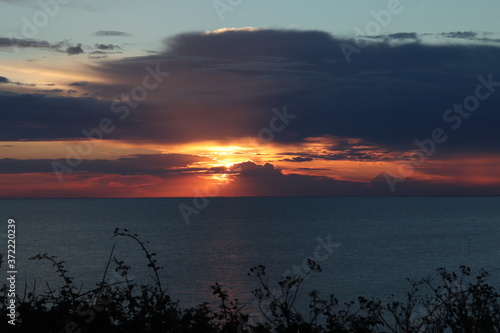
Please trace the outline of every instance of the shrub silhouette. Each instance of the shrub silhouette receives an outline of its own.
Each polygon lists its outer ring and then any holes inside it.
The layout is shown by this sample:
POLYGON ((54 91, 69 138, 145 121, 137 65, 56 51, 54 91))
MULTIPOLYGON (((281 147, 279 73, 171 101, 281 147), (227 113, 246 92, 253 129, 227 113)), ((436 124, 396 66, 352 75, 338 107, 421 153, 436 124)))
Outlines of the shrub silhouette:
POLYGON ((420 332, 500 332, 500 311, 499 296, 494 287, 485 282, 489 274, 482 270, 474 277, 469 267, 461 266, 458 272, 449 272, 443 268, 437 269, 437 279, 428 277, 417 281, 409 280, 411 286, 404 301, 368 299, 363 297, 341 304, 332 294, 323 299, 317 291, 310 291, 309 313, 300 313, 295 305, 303 281, 311 274, 321 272, 321 268, 314 260, 308 260, 309 270, 300 276, 285 276, 272 287, 266 279, 266 268, 261 265, 251 268, 249 274, 255 278, 258 285, 253 292, 262 320, 254 323, 237 299, 230 299, 226 290, 217 282, 210 287, 219 300, 219 305, 213 309, 206 301, 195 307, 182 309, 178 301, 173 301, 166 293, 158 273, 161 268, 157 265, 156 254, 149 251, 145 242, 127 230, 116 229, 113 236, 128 238, 138 244, 145 255, 153 283, 138 285, 128 278, 129 265, 113 256, 112 250, 101 281, 96 283, 96 288, 84 292, 76 287, 63 262, 46 253, 33 256, 30 260, 45 260, 53 265, 62 281, 62 286, 53 291, 47 284, 48 292, 36 294, 36 283, 29 292, 26 284, 23 295, 17 295, 17 315, 15 327, 7 323, 8 287, 4 284, 0 292, 0 315, 3 319, 0 324, 1 332, 33 332, 40 333, 79 332, 138 333, 142 332, 203 333, 259 333, 276 332, 280 333, 379 332, 415 333, 420 332), (115 270, 125 281, 115 283, 106 283, 106 276, 112 262, 115 270))

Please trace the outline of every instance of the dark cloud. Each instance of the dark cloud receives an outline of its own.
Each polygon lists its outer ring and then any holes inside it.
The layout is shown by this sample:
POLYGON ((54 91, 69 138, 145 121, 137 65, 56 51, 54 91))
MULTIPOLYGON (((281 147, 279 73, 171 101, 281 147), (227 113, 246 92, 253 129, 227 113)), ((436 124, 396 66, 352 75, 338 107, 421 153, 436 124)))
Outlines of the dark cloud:
POLYGON ((244 162, 233 166, 232 169, 239 172, 232 176, 233 182, 223 189, 222 195, 269 196, 357 196, 361 195, 376 196, 409 195, 500 195, 500 186, 482 185, 475 185, 423 180, 408 178, 397 184, 397 191, 392 192, 383 173, 379 174, 371 183, 342 180, 338 180, 327 177, 292 174, 283 174, 281 170, 270 164, 258 165, 252 162, 244 162))
POLYGON ((61 93, 65 91, 61 89, 50 89, 48 90, 37 90, 37 92, 42 93, 61 93))
POLYGON ((232 172, 233 171, 229 171, 226 167, 222 166, 218 167, 212 167, 207 170, 206 169, 206 173, 210 173, 225 174, 232 172))
MULTIPOLYGON (((231 180, 228 185, 221 187, 220 196, 347 196, 428 195, 500 195, 500 185, 487 186, 459 184, 407 178, 397 183, 397 192, 391 192, 384 173, 379 174, 372 182, 362 182, 334 179, 329 177, 292 174, 283 174, 280 169, 271 164, 258 165, 253 162, 244 162, 233 165, 229 170, 223 167, 204 169, 192 167, 193 163, 210 160, 208 158, 195 155, 179 154, 138 154, 132 156, 111 160, 98 159, 94 160, 84 160, 71 175, 71 179, 78 179, 81 183, 93 178, 89 193, 90 196, 102 195, 102 186, 107 184, 106 176, 112 177, 121 176, 155 177, 154 182, 159 182, 168 186, 170 180, 176 181, 182 177, 195 177, 202 174, 213 173, 221 173, 228 174, 231 180)), ((19 174, 40 173, 53 174, 52 162, 58 162, 65 165, 65 160, 34 159, 22 160, 3 158, 0 162, 0 174, 19 174)), ((109 196, 125 196, 120 187, 110 189, 109 196)), ((329 170, 322 168, 299 168, 303 170, 329 170)), ((5 145, 0 147, 11 147, 11 145, 5 145)), ((67 173, 62 177, 70 177, 67 173)), ((55 193, 56 197, 62 195, 55 193)))
POLYGON ((25 48, 32 48, 59 52, 63 52, 69 55, 74 55, 79 54, 84 52, 82 48, 82 44, 77 44, 77 46, 72 46, 68 41, 64 41, 56 43, 50 43, 46 41, 40 40, 29 39, 9 38, 0 38, 0 49, 25 48))
POLYGON ((65 50, 66 54, 71 55, 77 55, 83 53, 84 53, 83 49, 81 48, 82 44, 78 44, 77 46, 69 47, 65 50))
POLYGON ((98 31, 94 33, 91 35, 98 36, 108 36, 119 37, 123 37, 132 36, 129 34, 124 32, 118 31, 98 31))
POLYGON ((417 42, 421 40, 421 35, 417 33, 413 32, 402 32, 398 33, 387 34, 371 35, 366 35, 357 36, 356 39, 367 42, 370 41, 381 41, 388 44, 400 43, 417 42))
POLYGON ((295 153, 283 153, 283 155, 300 155, 291 159, 285 159, 282 161, 297 162, 303 162, 315 160, 327 160, 331 161, 342 160, 365 161, 377 161, 392 160, 395 158, 389 155, 385 155, 381 152, 375 153, 368 153, 352 151, 344 151, 346 152, 329 153, 319 154, 303 153, 299 152, 295 153))
MULTIPOLYGON (((163 175, 175 173, 180 173, 192 170, 193 169, 186 169, 187 166, 195 162, 206 161, 211 159, 195 155, 181 154, 139 154, 128 157, 125 157, 114 160, 106 160, 102 159, 90 160, 84 160, 75 170, 75 172, 82 172, 102 174, 137 175, 141 174, 150 175, 163 175)), ((0 173, 53 173, 52 162, 58 162, 66 166, 66 160, 31 159, 21 160, 5 158, 0 160, 0 173)))
POLYGON ((429 33, 422 34, 422 36, 429 36, 447 39, 460 39, 471 42, 475 42, 477 44, 489 44, 498 45, 500 42, 499 38, 490 37, 495 34, 488 32, 461 31, 456 31, 454 32, 445 32, 437 34, 433 34, 429 33))
POLYGON ((253 57, 266 57, 262 59, 262 65, 268 64, 269 59, 271 64, 276 61, 280 63, 285 59, 316 60, 325 56, 332 56, 339 53, 338 45, 336 45, 333 37, 327 33, 316 31, 267 30, 259 30, 255 31, 229 31, 222 33, 205 34, 201 33, 186 33, 167 39, 168 48, 165 54, 178 55, 187 55, 197 57, 206 57, 216 59, 237 59, 253 57), (238 45, 238 48, 221 49, 229 45, 238 45), (296 44, 300 39, 300 45, 296 44))
MULTIPOLYGON (((444 112, 455 103, 462 103, 467 96, 473 93, 478 83, 477 76, 491 74, 500 81, 500 48, 490 46, 441 45, 437 46, 414 43, 396 46, 381 42, 370 44, 358 54, 353 54, 353 63, 348 64, 339 46, 342 41, 326 33, 316 32, 263 30, 265 31, 234 31, 218 34, 184 34, 168 40, 169 46, 163 55, 149 56, 107 64, 102 70, 117 78, 128 70, 131 76, 138 77, 144 72, 144 65, 158 63, 172 74, 170 78, 177 89, 162 106, 176 124, 186 124, 183 130, 166 125, 164 140, 201 139, 216 139, 225 136, 256 135, 260 129, 267 127, 272 116, 271 108, 287 105, 289 112, 296 115, 300 121, 292 122, 287 130, 274 136, 276 141, 300 141, 306 137, 333 135, 362 138, 390 149, 411 149, 414 139, 427 137, 434 127, 450 127, 442 119, 444 112)), ((483 116, 490 120, 470 119, 468 129, 454 133, 459 139, 484 143, 484 131, 493 130, 492 125, 500 116, 493 111, 499 97, 493 96, 482 105, 483 116)), ((400 38, 415 35, 394 35, 400 38)), ((492 148, 496 143, 485 142, 492 148)))
MULTIPOLYGON (((116 160, 85 160, 75 169, 74 174, 79 175, 120 175, 124 176, 135 175, 148 175, 167 179, 193 173, 220 173, 229 174, 233 181, 220 195, 274 195, 278 196, 317 195, 356 195, 361 194, 369 188, 369 183, 361 183, 345 181, 341 181, 326 177, 305 176, 296 174, 284 175, 281 170, 270 164, 259 165, 252 162, 244 162, 233 165, 230 170, 223 167, 210 168, 209 170, 190 167, 194 162, 209 161, 209 158, 194 155, 180 154, 139 154, 128 157, 120 158, 116 160)), ((53 172, 52 163, 57 162, 64 164, 65 160, 56 160, 38 159, 20 160, 5 158, 0 160, 0 174, 49 173, 53 172)))
POLYGON ((108 44, 95 44, 95 48, 99 49, 100 50, 109 50, 120 49, 120 47, 116 45, 108 44))
POLYGON ((295 157, 291 158, 284 159, 281 161, 294 162, 306 162, 313 161, 313 158, 307 157, 295 157))
POLYGON ((360 142, 354 143, 344 139, 340 139, 330 138, 336 142, 329 147, 328 146, 321 152, 312 153, 300 152, 283 152, 278 155, 298 156, 291 159, 286 159, 283 161, 306 161, 315 159, 320 160, 344 160, 367 161, 381 161, 394 160, 397 156, 391 151, 374 146, 367 142, 360 142))
POLYGON ((492 43, 496 44, 500 43, 500 39, 488 37, 489 33, 484 33, 480 34, 476 32, 470 31, 462 31, 464 32, 456 31, 458 32, 454 32, 442 33, 441 36, 447 38, 461 39, 473 41, 480 43, 492 43))
MULTIPOLYGON (((112 100, 126 94, 147 74, 146 67, 170 73, 156 89, 148 92, 148 97, 135 109, 130 108, 130 115, 109 138, 173 143, 200 140, 220 140, 233 137, 257 136, 263 128, 268 128, 275 114, 272 108, 297 116, 287 123, 285 129, 274 134, 273 140, 278 143, 296 143, 310 137, 333 136, 343 138, 357 138, 388 152, 416 149, 414 140, 429 138, 433 129, 441 126, 450 138, 440 149, 461 151, 474 150, 498 152, 500 137, 495 135, 500 118, 500 88, 481 104, 479 110, 463 121, 463 125, 456 131, 442 119, 444 112, 475 92, 479 75, 491 76, 495 82, 500 81, 500 47, 472 45, 428 45, 418 42, 393 45, 384 41, 371 43, 351 55, 352 62, 348 64, 340 46, 353 41, 339 39, 327 33, 316 31, 262 30, 257 31, 232 31, 216 34, 188 33, 169 39, 165 50, 157 54, 110 61, 97 65, 94 70, 114 82, 113 86, 100 86, 95 99, 46 99, 34 97, 22 101, 14 96, 0 96, 0 102, 11 110, 16 130, 1 131, 0 136, 13 140, 26 139, 81 137, 82 128, 97 126, 100 117, 107 116, 115 120, 119 115, 110 111, 110 102, 104 102, 100 96, 112 100), (67 125, 61 126, 61 116, 67 125), (83 109, 97 105, 96 109, 83 109)), ((337 149, 323 155, 324 160, 349 158, 363 160, 380 158, 375 150, 352 148, 348 150, 337 149)), ((413 33, 392 34, 394 38, 411 38, 413 33)), ((295 155, 306 158, 318 157, 295 155)))
POLYGON ((27 83, 15 82, 11 81, 7 78, 2 76, 0 76, 0 84, 11 84, 21 86, 36 86, 36 84, 31 83, 27 83))
POLYGON ((92 52, 89 56, 90 59, 103 59, 108 58, 108 54, 107 56, 105 52, 98 51, 94 51, 96 52, 92 52), (94 55, 96 54, 103 54, 101 55, 94 55))
POLYGON ((296 168, 299 170, 307 170, 322 171, 328 171, 333 169, 327 168, 311 168, 303 167, 301 168, 296 168))
POLYGON ((470 39, 474 39, 479 35, 475 32, 469 31, 464 31, 462 32, 459 31, 455 32, 449 32, 440 34, 444 37, 451 38, 459 38, 470 39))
POLYGON ((410 33, 402 32, 400 33, 395 33, 387 35, 389 38, 394 39, 406 39, 404 40, 410 39, 414 39, 412 40, 419 39, 420 37, 418 33, 412 32, 410 33))
POLYGON ((110 49, 105 51, 99 50, 93 51, 89 53, 89 58, 94 59, 105 58, 110 54, 115 54, 124 53, 121 51, 108 51, 112 49, 110 49))
POLYGON ((397 43, 420 42, 422 38, 426 39, 428 37, 444 39, 461 39, 480 44, 496 44, 500 43, 500 39, 488 37, 491 33, 485 32, 481 33, 470 31, 458 31, 454 32, 432 33, 423 33, 421 34, 413 32, 408 33, 404 32, 390 34, 368 35, 366 36, 362 35, 356 37, 356 40, 363 42, 380 41, 393 45, 397 43))
MULTIPOLYGON (((41 159, 25 160, 21 160, 8 158, 0 159, 0 173, 11 174, 21 173, 44 172, 46 173, 53 172, 51 164, 54 160, 41 159)), ((61 162, 65 162, 62 159, 61 162)))
POLYGON ((61 48, 62 43, 52 44, 46 41, 28 39, 8 38, 0 37, 0 48, 33 48, 53 50, 61 48))
POLYGON ((73 82, 68 85, 69 86, 75 86, 79 87, 88 86, 88 82, 84 81, 79 81, 77 82, 73 82))
POLYGON ((339 196, 359 195, 366 192, 371 184, 337 180, 327 177, 299 175, 295 174, 284 175, 281 170, 268 163, 264 165, 258 165, 252 162, 245 162, 234 165, 231 169, 238 173, 232 176, 233 181, 227 187, 222 190, 221 195, 236 196, 259 196, 263 195, 270 196, 339 196))
POLYGON ((101 119, 110 114, 109 103, 90 98, 50 97, 38 94, 20 94, 11 93, 7 94, 0 94, 0 101, 3 106, 0 121, 0 141, 35 140, 55 140, 59 138, 73 139, 82 138, 82 130, 98 127, 101 119))

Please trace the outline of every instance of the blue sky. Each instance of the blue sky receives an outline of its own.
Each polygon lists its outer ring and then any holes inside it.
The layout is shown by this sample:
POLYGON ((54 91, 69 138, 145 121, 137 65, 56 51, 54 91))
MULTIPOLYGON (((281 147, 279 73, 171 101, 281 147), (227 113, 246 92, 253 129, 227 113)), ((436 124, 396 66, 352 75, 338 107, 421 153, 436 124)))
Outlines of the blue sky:
MULTIPOLYGON (((322 30, 338 36, 354 36, 354 26, 363 27, 375 18, 369 13, 386 9, 390 1, 369 1, 323 0, 312 1, 290 0, 271 1, 267 0, 248 0, 234 1, 235 6, 228 5, 234 10, 223 13, 223 21, 219 18, 213 1, 175 0, 151 0, 142 2, 129 0, 104 0, 80 1, 74 0, 60 7, 60 12, 52 18, 46 26, 40 28, 36 38, 53 42, 68 40, 81 44, 105 43, 111 39, 115 42, 120 41, 115 38, 98 38, 90 35, 97 31, 122 31, 133 35, 121 41, 128 44, 127 51, 156 50, 164 38, 181 32, 213 30, 225 27, 245 27, 290 28, 304 30, 322 30)), ((497 17, 500 12, 500 1, 486 0, 478 2, 462 0, 401 0, 401 13, 392 16, 390 24, 382 28, 384 33, 408 32, 433 33, 464 31, 487 32, 498 33, 500 29, 497 17)), ((4 38, 9 34, 22 35, 23 16, 31 21, 34 14, 41 10, 40 2, 28 0, 0 0, 0 31, 4 38)), ((228 0, 221 0, 223 4, 228 0)))

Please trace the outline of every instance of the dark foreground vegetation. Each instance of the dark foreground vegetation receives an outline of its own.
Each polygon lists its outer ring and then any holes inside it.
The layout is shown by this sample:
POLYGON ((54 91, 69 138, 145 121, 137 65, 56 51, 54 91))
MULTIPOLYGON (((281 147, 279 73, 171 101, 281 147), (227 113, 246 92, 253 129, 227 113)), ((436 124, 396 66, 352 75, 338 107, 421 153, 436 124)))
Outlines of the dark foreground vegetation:
POLYGON ((156 254, 149 251, 145 243, 129 231, 116 229, 113 236, 130 238, 136 242, 145 253, 153 282, 148 285, 137 285, 128 279, 129 265, 111 255, 103 277, 93 290, 83 291, 76 287, 61 261, 46 254, 34 256, 32 260, 44 260, 52 264, 63 281, 62 287, 39 295, 32 291, 17 292, 17 312, 15 326, 9 324, 8 288, 5 284, 0 294, 0 332, 66 333, 133 332, 213 333, 276 332, 305 333, 344 332, 500 332, 500 314, 499 293, 485 281, 488 274, 483 270, 474 276, 468 267, 460 267, 459 272, 449 272, 442 268, 438 269, 436 277, 412 282, 405 299, 383 301, 360 297, 355 301, 340 303, 333 295, 325 297, 314 291, 310 292, 309 310, 299 314, 294 304, 302 282, 310 274, 321 271, 320 267, 314 260, 309 260, 309 271, 301 276, 285 276, 275 285, 268 284, 264 265, 251 268, 249 275, 254 276, 259 287, 253 291, 260 313, 251 315, 237 300, 229 299, 227 292, 217 283, 211 287, 220 302, 212 308, 206 302, 192 308, 184 309, 167 295, 158 274, 160 268, 155 259, 156 254), (124 278, 122 283, 106 283, 106 275, 112 268, 124 278))

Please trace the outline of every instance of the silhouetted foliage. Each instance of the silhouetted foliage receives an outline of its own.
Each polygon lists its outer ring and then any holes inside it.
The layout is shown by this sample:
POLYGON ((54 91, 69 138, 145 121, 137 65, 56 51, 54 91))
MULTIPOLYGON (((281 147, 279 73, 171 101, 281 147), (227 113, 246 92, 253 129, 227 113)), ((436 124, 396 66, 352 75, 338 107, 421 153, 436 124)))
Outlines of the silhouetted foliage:
POLYGON ((55 291, 48 285, 48 292, 36 294, 36 283, 29 292, 26 284, 23 295, 16 295, 18 314, 15 327, 7 323, 8 288, 5 284, 0 291, 0 315, 3 319, 0 326, 2 332, 35 332, 39 333, 60 332, 125 333, 156 332, 189 333, 193 332, 222 333, 259 333, 276 332, 280 333, 377 332, 413 333, 422 332, 500 332, 500 309, 499 296, 494 287, 486 282, 487 272, 481 270, 477 276, 473 276, 470 268, 461 266, 458 273, 441 268, 437 269, 437 279, 427 278, 417 281, 413 281, 404 301, 389 300, 386 304, 379 300, 360 297, 356 300, 340 304, 333 294, 323 299, 317 291, 310 291, 309 313, 300 313, 295 305, 303 281, 311 274, 322 270, 314 260, 308 259, 309 270, 299 276, 284 276, 273 288, 267 280, 266 268, 261 265, 251 268, 249 274, 257 279, 258 286, 253 292, 260 311, 259 321, 250 320, 252 314, 244 312, 245 308, 235 299, 230 299, 226 290, 217 282, 211 287, 220 304, 214 309, 206 302, 184 310, 166 294, 158 273, 161 268, 155 259, 156 254, 150 251, 138 235, 116 229, 113 237, 124 237, 134 240, 145 254, 153 283, 139 286, 128 278, 129 267, 125 262, 114 257, 112 251, 102 279, 96 283, 96 288, 84 292, 76 287, 63 262, 47 254, 36 255, 30 260, 44 260, 51 263, 62 280, 62 286, 55 291), (115 270, 125 281, 115 283, 105 283, 109 267, 112 262, 115 270))

